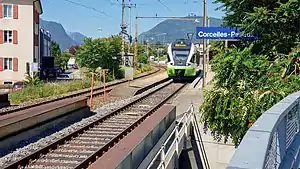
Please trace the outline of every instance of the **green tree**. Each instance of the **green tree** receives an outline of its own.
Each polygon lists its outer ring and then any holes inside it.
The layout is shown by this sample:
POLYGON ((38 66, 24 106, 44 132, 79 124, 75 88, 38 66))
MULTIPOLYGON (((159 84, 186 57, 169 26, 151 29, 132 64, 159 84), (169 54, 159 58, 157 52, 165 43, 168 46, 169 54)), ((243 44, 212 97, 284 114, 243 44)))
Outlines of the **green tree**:
POLYGON ((146 54, 142 54, 138 55, 138 63, 148 64, 148 58, 146 54))
MULTIPOLYGON (((254 33, 252 34, 258 33, 259 38, 260 39, 254 42, 253 52, 266 54, 273 50, 281 53, 288 54, 292 47, 296 46, 299 41, 300 37, 300 33, 299 29, 300 21, 299 19, 300 15, 299 8, 300 10, 300 4, 298 0, 266 0, 254 1, 256 0, 241 1, 239 4, 234 1, 222 0, 215 0, 216 3, 222 3, 222 5, 219 9, 225 10, 226 15, 223 19, 223 24, 226 26, 240 26, 245 28, 245 32, 254 33)), ((253 42, 244 41, 242 46, 250 46, 248 45, 253 42)))
POLYGON ((109 38, 104 39, 105 47, 105 54, 102 61, 101 66, 101 67, 105 69, 109 69, 111 73, 111 75, 113 71, 117 77, 122 77, 118 74, 120 74, 119 70, 119 66, 121 63, 121 59, 122 61, 121 54, 120 56, 122 45, 122 41, 121 37, 117 36, 112 36, 109 38))
POLYGON ((81 67, 85 67, 89 69, 91 70, 89 71, 95 72, 98 67, 101 67, 101 65, 103 57, 105 50, 104 43, 101 39, 97 39, 87 38, 84 40, 84 44, 80 46, 75 55, 78 63, 81 67))
POLYGON ((234 1, 220 0, 214 1, 223 3, 222 8, 226 13, 224 20, 224 25, 229 26, 240 26, 246 29, 245 31, 253 34, 257 32, 259 36, 259 40, 255 41, 241 41, 235 48, 229 49, 220 49, 212 61, 212 68, 215 74, 213 89, 205 93, 205 100, 200 109, 202 121, 207 122, 208 126, 212 131, 215 138, 219 140, 224 135, 226 142, 228 137, 233 138, 233 142, 238 145, 246 132, 248 128, 249 121, 254 121, 265 111, 290 93, 300 90, 300 77, 296 74, 299 63, 296 57, 300 57, 300 47, 296 45, 300 41, 299 27, 300 23, 299 16, 300 3, 295 0, 281 0, 241 1, 239 4, 234 1), (270 55, 271 51, 274 54, 270 55))
POLYGON ((51 53, 54 58, 54 63, 56 66, 60 66, 61 58, 61 50, 59 46, 59 44, 54 41, 51 41, 50 45, 50 49, 51 53))
POLYGON ((65 51, 63 53, 62 51, 60 58, 59 67, 63 68, 61 69, 66 69, 67 65, 68 62, 71 57, 73 57, 73 55, 65 51))
POLYGON ((118 71, 121 60, 120 52, 121 52, 122 39, 118 36, 112 36, 108 38, 97 39, 93 39, 89 38, 85 39, 84 44, 77 50, 75 55, 80 66, 88 68, 91 72, 95 72, 97 68, 102 67, 100 68, 107 69, 118 71))

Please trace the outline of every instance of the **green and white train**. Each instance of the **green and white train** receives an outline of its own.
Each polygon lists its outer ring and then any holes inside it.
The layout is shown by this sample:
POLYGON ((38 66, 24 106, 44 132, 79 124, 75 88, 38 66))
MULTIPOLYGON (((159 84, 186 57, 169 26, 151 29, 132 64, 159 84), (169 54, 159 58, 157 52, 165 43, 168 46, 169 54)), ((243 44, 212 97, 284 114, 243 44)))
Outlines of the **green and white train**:
POLYGON ((195 78, 198 74, 199 71, 198 66, 196 61, 200 58, 200 54, 198 49, 197 51, 196 45, 191 42, 190 40, 184 39, 179 39, 169 45, 168 48, 168 58, 167 69, 167 73, 169 77, 170 78, 178 80, 191 79, 195 78))

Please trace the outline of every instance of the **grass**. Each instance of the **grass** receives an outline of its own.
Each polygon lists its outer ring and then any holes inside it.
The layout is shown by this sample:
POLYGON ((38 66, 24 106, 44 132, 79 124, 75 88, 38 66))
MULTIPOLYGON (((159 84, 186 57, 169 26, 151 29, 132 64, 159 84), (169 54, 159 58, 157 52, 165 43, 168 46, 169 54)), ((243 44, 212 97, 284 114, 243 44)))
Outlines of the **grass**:
POLYGON ((160 61, 165 61, 167 58, 164 56, 162 56, 157 59, 160 61))
MULTIPOLYGON (((55 96, 78 90, 83 89, 89 88, 91 85, 91 80, 89 79, 84 79, 82 80, 65 81, 54 83, 43 83, 37 86, 27 86, 22 90, 14 91, 9 94, 9 98, 11 103, 14 104, 20 104, 20 103, 29 101, 41 98, 52 97, 50 96, 55 96)), ((99 85, 102 83, 99 81, 95 81, 95 86, 99 85)))
POLYGON ((142 73, 149 71, 153 70, 152 69, 151 65, 148 64, 138 63, 136 69, 134 69, 134 76, 136 76, 142 73))
MULTIPOLYGON (((12 104, 18 104, 29 101, 38 99, 43 98, 60 95, 70 92, 71 92, 83 89, 90 88, 91 84, 91 79, 86 77, 82 80, 63 81, 55 83, 42 83, 36 86, 26 86, 23 90, 13 91, 9 94, 9 99, 12 104)), ((141 64, 139 63, 134 71, 134 76, 152 70, 151 66, 147 64, 141 64)), ((101 85, 101 81, 95 81, 95 86, 101 85)), ((109 76, 106 77, 109 78, 109 76)), ((106 80, 109 81, 109 79, 106 80)))

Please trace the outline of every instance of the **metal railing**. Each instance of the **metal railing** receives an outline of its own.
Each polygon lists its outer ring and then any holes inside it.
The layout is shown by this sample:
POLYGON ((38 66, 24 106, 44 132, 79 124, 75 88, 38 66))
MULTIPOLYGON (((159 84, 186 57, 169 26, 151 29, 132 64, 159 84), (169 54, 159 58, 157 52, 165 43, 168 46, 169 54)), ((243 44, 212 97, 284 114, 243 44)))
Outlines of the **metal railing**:
POLYGON ((166 169, 170 162, 178 162, 178 159, 172 160, 174 156, 178 158, 182 150, 184 149, 186 142, 187 137, 189 136, 188 131, 189 127, 192 127, 197 143, 198 148, 201 153, 202 160, 204 168, 205 169, 209 169, 209 166, 204 147, 200 133, 199 127, 197 123, 197 118, 196 114, 194 110, 194 106, 190 105, 188 109, 184 114, 182 118, 178 121, 174 129, 161 147, 157 154, 156 155, 152 160, 148 166, 147 169, 166 169))
POLYGON ((295 169, 299 167, 300 157, 300 152, 299 154, 300 146, 299 124, 300 116, 300 92, 296 92, 286 97, 261 115, 261 116, 252 126, 247 132, 238 148, 233 156, 227 169, 235 169, 239 168, 248 169, 295 169))

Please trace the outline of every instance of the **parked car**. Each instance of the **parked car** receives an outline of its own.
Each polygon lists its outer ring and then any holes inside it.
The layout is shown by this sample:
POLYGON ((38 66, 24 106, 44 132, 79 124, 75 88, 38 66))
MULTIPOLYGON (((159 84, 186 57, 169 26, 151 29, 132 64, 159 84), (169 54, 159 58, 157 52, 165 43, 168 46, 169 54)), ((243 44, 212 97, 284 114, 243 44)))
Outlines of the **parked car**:
POLYGON ((62 73, 64 73, 64 69, 63 71, 62 69, 58 67, 53 67, 55 68, 48 68, 43 71, 43 73, 44 77, 48 78, 52 78, 57 77, 62 73))
POLYGON ((60 74, 66 72, 64 70, 59 67, 55 66, 54 68, 56 71, 56 72, 60 74))
POLYGON ((24 89, 25 85, 23 81, 17 81, 19 82, 15 82, 13 85, 13 90, 20 90, 24 89))
POLYGON ((68 64, 67 67, 68 69, 72 69, 73 68, 73 64, 68 64))
POLYGON ((57 76, 57 80, 69 80, 73 79, 73 75, 70 73, 62 73, 64 74, 59 74, 61 75, 57 76))
POLYGON ((74 64, 73 67, 73 69, 78 69, 78 65, 76 64, 74 64))

